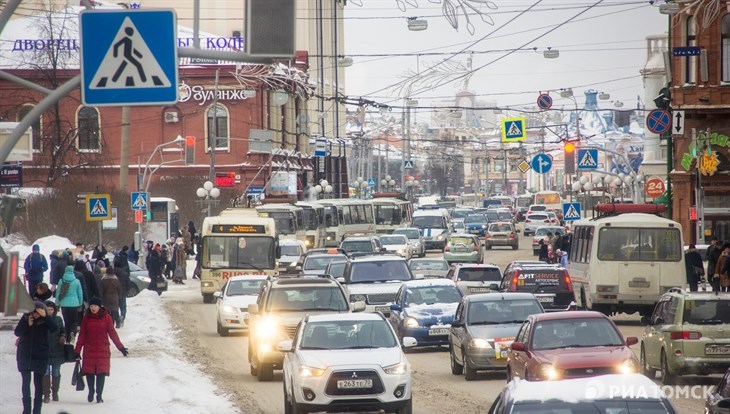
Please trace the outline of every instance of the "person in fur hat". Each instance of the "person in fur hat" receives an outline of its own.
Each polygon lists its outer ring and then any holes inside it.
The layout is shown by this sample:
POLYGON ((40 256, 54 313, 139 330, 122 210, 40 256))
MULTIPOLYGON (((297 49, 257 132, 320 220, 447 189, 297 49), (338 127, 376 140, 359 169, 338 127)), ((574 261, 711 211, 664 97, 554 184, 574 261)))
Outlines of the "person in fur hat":
POLYGON ((49 300, 44 303, 48 310, 48 317, 53 319, 57 327, 57 329, 49 333, 49 346, 50 352, 49 364, 43 379, 43 393, 44 397, 43 402, 46 403, 50 402, 52 396, 52 401, 59 401, 58 393, 60 388, 61 378, 60 366, 65 362, 64 353, 65 335, 65 331, 62 319, 58 312, 56 305, 53 301, 49 300))
POLYGON ((36 301, 32 312, 22 315, 13 333, 18 337, 16 355, 17 367, 22 377, 22 392, 23 414, 40 414, 43 401, 43 378, 49 364, 50 354, 49 340, 51 336, 50 333, 58 329, 54 320, 50 315, 44 302, 36 301), (32 401, 30 392, 31 376, 34 384, 34 393, 32 401))

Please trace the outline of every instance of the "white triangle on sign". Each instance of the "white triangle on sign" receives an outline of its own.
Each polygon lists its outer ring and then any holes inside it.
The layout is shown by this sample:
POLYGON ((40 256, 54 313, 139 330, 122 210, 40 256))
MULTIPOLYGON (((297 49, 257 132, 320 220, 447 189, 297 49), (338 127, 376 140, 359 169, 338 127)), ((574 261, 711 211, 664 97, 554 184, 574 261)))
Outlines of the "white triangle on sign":
POLYGON ((586 151, 581 159, 578 164, 581 167, 596 167, 597 163, 593 156, 592 157, 591 151, 586 151))
POLYGON ((518 125, 517 126, 517 122, 511 122, 506 135, 511 136, 520 136, 522 135, 522 131, 518 125))
POLYGON ((144 209, 146 207, 146 203, 144 197, 140 194, 138 194, 136 199, 132 207, 144 209))
POLYGON ((100 199, 97 199, 90 213, 90 215, 95 216, 103 216, 107 215, 107 211, 103 205, 100 199))
POLYGON ((564 216, 565 219, 579 219, 580 215, 573 205, 571 204, 568 208, 567 212, 564 216))
POLYGON ((90 89, 125 89, 171 87, 171 83, 130 18, 126 16, 96 72, 89 86, 90 89))
POLYGON ((408 169, 412 169, 413 167, 413 162, 409 160, 407 160, 406 162, 405 160, 404 168, 408 169))

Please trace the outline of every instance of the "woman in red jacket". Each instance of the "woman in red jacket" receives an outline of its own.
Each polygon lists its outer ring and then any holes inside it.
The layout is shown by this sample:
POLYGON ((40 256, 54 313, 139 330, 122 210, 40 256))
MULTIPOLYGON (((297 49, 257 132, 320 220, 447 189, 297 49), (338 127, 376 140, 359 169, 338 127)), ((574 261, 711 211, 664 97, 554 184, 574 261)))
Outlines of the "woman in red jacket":
POLYGON ((114 327, 114 322, 106 309, 102 307, 101 299, 94 297, 89 302, 89 306, 82 319, 80 332, 77 338, 75 352, 78 358, 83 350, 81 373, 85 375, 88 385, 88 401, 92 403, 95 391, 97 404, 103 402, 102 396, 105 379, 110 373, 110 359, 109 338, 111 338, 118 350, 127 358, 128 351, 121 342, 114 327))

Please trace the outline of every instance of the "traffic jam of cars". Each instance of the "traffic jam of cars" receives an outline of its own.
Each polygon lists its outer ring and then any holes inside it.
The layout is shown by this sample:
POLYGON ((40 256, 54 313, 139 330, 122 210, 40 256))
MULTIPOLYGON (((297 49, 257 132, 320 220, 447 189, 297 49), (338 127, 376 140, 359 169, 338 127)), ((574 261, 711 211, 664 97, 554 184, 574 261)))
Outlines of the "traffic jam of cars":
POLYGON ((466 381, 479 380, 479 373, 502 373, 508 382, 499 394, 485 396, 493 413, 678 413, 670 400, 662 394, 661 385, 676 385, 681 377, 725 374, 706 401, 706 413, 730 413, 730 295, 709 291, 693 292, 686 288, 684 251, 679 225, 661 217, 656 205, 596 205, 594 218, 567 221, 549 205, 532 204, 517 218, 516 207, 503 202, 472 206, 460 203, 453 209, 454 195, 444 207, 437 203, 412 206, 398 227, 376 232, 344 232, 336 246, 313 248, 288 240, 282 244, 278 275, 245 275, 228 278, 220 291, 215 292, 217 333, 223 337, 240 330, 247 337, 249 373, 260 381, 273 381, 275 371, 282 371, 285 413, 379 411, 413 413, 413 374, 408 353, 447 350, 450 373, 466 381), (624 336, 612 317, 620 313, 632 315, 645 327, 642 336, 624 336), (521 246, 526 254, 502 268, 490 262, 490 250, 518 250, 521 246), (631 392, 608 393, 613 385, 631 392), (602 385, 598 391, 589 388, 598 381, 602 385))

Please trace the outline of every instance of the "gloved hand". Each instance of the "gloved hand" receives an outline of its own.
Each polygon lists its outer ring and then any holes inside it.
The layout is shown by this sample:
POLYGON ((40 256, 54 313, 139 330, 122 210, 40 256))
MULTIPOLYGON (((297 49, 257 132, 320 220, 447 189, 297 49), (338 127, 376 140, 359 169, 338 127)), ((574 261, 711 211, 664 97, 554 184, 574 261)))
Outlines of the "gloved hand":
POLYGON ((127 348, 123 348, 120 350, 124 357, 126 357, 130 354, 129 353, 127 348))
POLYGON ((81 358, 81 354, 79 353, 75 353, 75 356, 76 360, 80 360, 81 358))

